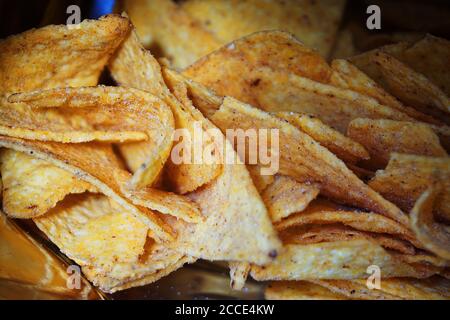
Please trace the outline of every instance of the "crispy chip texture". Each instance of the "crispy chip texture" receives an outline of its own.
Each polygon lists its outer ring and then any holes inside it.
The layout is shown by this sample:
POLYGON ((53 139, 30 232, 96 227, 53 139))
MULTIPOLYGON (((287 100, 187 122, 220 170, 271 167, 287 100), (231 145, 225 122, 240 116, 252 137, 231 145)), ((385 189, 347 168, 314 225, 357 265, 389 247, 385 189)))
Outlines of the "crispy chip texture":
POLYGON ((82 193, 88 190, 95 191, 94 187, 85 181, 79 180, 76 176, 45 161, 35 158, 24 153, 15 151, 10 149, 4 149, 0 151, 1 172, 4 191, 3 194, 3 210, 10 216, 17 218, 30 218, 39 216, 45 213, 53 207, 69 193, 82 193))
POLYGON ((251 276, 257 280, 289 280, 324 279, 354 279, 366 277, 367 267, 371 265, 378 265, 383 271, 384 277, 403 276, 417 276, 417 272, 413 267, 394 258, 380 246, 374 242, 367 240, 358 239, 356 240, 328 242, 304 245, 289 244, 283 247, 283 250, 273 262, 263 267, 253 265, 251 269, 251 276))
POLYGON ((264 1, 252 0, 242 1, 234 0, 228 1, 212 0, 190 0, 182 3, 183 9, 194 18, 201 22, 205 29, 209 30, 224 43, 261 30, 283 30, 292 33, 309 47, 317 49, 323 56, 327 56, 333 44, 340 20, 344 10, 345 0, 335 0, 319 2, 314 2, 302 0, 274 1, 264 1))
POLYGON ((85 20, 76 28, 69 29, 67 25, 53 26, 30 30, 18 35, 12 36, 0 42, 0 94, 28 91, 39 88, 44 89, 58 87, 72 87, 96 85, 100 74, 108 59, 126 36, 131 27, 128 19, 115 15, 109 15, 96 20, 85 20))
POLYGON ((323 123, 322 121, 312 115, 300 114, 292 112, 279 112, 274 115, 280 118, 284 119, 310 136, 315 140, 335 154, 339 158, 351 164, 363 159, 369 159, 369 153, 365 150, 363 146, 323 123))
POLYGON ((387 216, 404 224, 408 224, 407 216, 396 207, 371 189, 349 170, 342 161, 307 135, 291 125, 269 114, 231 98, 225 98, 224 102, 219 110, 213 115, 212 120, 222 131, 230 128, 251 129, 279 129, 280 148, 279 155, 280 173, 291 177, 300 182, 316 182, 320 184, 322 193, 340 202, 358 206, 387 216))
POLYGON ((410 211, 419 197, 428 187, 433 181, 443 183, 443 188, 436 201, 434 209, 437 215, 446 221, 450 221, 450 159, 447 157, 429 157, 392 153, 388 166, 383 170, 376 171, 376 176, 369 182, 369 186, 380 193, 387 199, 396 204, 406 212, 410 211))
POLYGON ((371 156, 370 161, 377 168, 386 167, 392 152, 429 156, 444 157, 448 156, 446 152, 439 142, 439 138, 428 125, 424 124, 383 119, 376 119, 378 120, 358 118, 351 121, 348 128, 348 136, 362 145, 368 150, 371 156))
POLYGON ((268 300, 343 300, 347 298, 346 296, 341 294, 335 293, 329 290, 324 287, 310 282, 304 281, 273 281, 266 287, 265 292, 265 298, 268 300))
POLYGON ((410 214, 411 218, 411 227, 417 238, 428 250, 445 259, 450 260, 450 230, 448 226, 436 222, 433 215, 433 206, 440 191, 440 185, 434 185, 429 188, 419 197, 410 214))
POLYGON ((247 277, 251 267, 249 263, 243 262, 231 262, 229 263, 230 271, 230 285, 232 289, 237 290, 241 290, 244 288, 247 277))
POLYGON ((262 197, 271 217, 272 222, 277 222, 287 217, 293 213, 303 211, 308 205, 318 194, 320 190, 319 186, 315 184, 305 183, 300 183, 289 177, 280 175, 275 177, 275 181, 264 190, 262 197))
POLYGON ((183 68, 189 65, 204 55, 219 47, 221 43, 216 38, 214 35, 202 27, 200 23, 183 10, 179 5, 170 0, 133 0, 124 2, 123 10, 126 11, 136 28, 137 32, 145 47, 157 52, 170 60, 176 68, 183 68))

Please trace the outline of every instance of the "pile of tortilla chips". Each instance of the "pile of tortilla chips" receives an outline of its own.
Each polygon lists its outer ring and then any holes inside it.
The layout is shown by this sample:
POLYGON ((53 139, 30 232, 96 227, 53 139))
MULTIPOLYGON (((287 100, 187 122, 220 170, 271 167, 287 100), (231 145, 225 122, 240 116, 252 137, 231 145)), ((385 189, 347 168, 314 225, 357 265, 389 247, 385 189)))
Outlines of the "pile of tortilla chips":
MULTIPOLYGON (((30 219, 68 257, 80 266, 87 279, 107 293, 148 284, 197 259, 229 262, 232 288, 243 289, 248 275, 258 281, 272 281, 265 290, 267 299, 450 299, 450 172, 449 71, 450 42, 429 35, 415 43, 402 43, 330 63, 291 34, 283 31, 260 31, 237 39, 248 29, 223 31, 223 20, 214 18, 209 30, 207 20, 192 24, 195 13, 211 10, 211 18, 225 9, 223 2, 191 0, 180 5, 168 1, 140 1, 125 15, 109 15, 96 20, 84 20, 78 28, 47 25, 0 41, 0 165, 3 211, 12 218, 30 219), (224 139, 228 130, 277 132, 269 142, 255 135, 256 152, 266 152, 277 159, 277 170, 271 172, 261 155, 251 162, 252 145, 224 139), (177 68, 201 58, 178 73, 164 61, 158 62, 139 40, 147 45, 156 39, 177 68), (209 38, 210 49, 185 55, 190 46, 209 38), (193 29, 188 33, 179 33, 164 14, 169 16, 193 29), (99 85, 100 75, 106 68, 117 86, 99 85), (147 26, 154 34, 147 35, 139 26, 148 22, 137 13, 156 16, 147 26), (179 132, 204 136, 187 145, 179 132), (149 6, 161 2, 160 13, 138 6, 149 6), (199 150, 211 161, 196 161, 195 154, 199 150), (182 158, 189 161, 177 161, 182 143, 182 158), (165 27, 152 28, 153 22, 165 27)), ((244 4, 233 14, 242 15, 249 10, 244 4)), ((341 1, 335 1, 334 15, 338 16, 341 1)))

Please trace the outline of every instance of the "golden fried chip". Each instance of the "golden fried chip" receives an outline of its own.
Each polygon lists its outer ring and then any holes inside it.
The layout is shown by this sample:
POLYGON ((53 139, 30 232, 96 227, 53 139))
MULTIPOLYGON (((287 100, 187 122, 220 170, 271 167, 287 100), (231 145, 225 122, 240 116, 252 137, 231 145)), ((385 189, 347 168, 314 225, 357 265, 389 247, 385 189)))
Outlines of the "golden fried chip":
POLYGON ((396 259, 380 246, 372 241, 359 239, 357 240, 328 242, 304 245, 289 244, 284 246, 282 251, 272 263, 268 264, 263 267, 252 265, 251 272, 252 277, 258 281, 269 280, 300 280, 323 279, 355 279, 367 277, 367 268, 372 265, 378 265, 383 271, 383 277, 404 276, 417 276, 417 271, 411 266, 396 259))
POLYGON ((231 262, 229 263, 230 271, 230 285, 232 289, 237 290, 241 290, 244 288, 247 277, 251 267, 249 263, 243 262, 231 262))
POLYGON ((283 30, 292 33, 309 47, 316 48, 323 56, 327 56, 334 42, 335 37, 345 5, 345 0, 337 0, 322 2, 313 2, 305 0, 267 1, 249 0, 245 1, 233 0, 229 1, 211 0, 190 0, 181 3, 182 8, 194 18, 201 22, 202 26, 211 32, 224 43, 229 42, 252 33, 263 30, 283 30))
POLYGON ((424 247, 438 256, 448 260, 450 260, 450 228, 443 224, 436 222, 433 215, 433 207, 437 197, 441 191, 440 186, 434 185, 429 188, 419 197, 410 214, 411 220, 411 227, 415 234, 418 240, 422 243, 424 247))
POLYGON ((370 152, 370 163, 378 168, 384 168, 389 161, 390 153, 395 152, 428 156, 444 157, 448 156, 446 152, 439 142, 439 138, 428 125, 419 123, 406 122, 383 119, 376 119, 378 120, 358 118, 351 121, 348 127, 348 136, 363 145, 370 152))
POLYGON ((39 216, 45 213, 68 194, 73 193, 82 193, 88 190, 95 193, 95 189, 93 186, 70 173, 53 165, 47 161, 38 159, 24 153, 15 151, 10 149, 4 149, 0 151, 0 168, 4 190, 3 195, 3 209, 9 216, 17 218, 30 218, 39 216))
POLYGON ((110 145, 97 143, 69 144, 64 144, 52 142, 29 141, 10 137, 0 136, 0 146, 17 151, 25 153, 46 161, 57 167, 64 169, 78 178, 87 182, 92 185, 100 192, 112 199, 145 224, 153 233, 156 241, 166 241, 173 240, 172 231, 156 213, 143 207, 137 207, 133 205, 121 194, 120 185, 123 181, 128 181, 130 174, 122 168, 119 160, 113 151, 110 145), (119 181, 116 177, 121 177, 119 181))
POLYGON ((441 218, 450 222, 450 159, 447 157, 430 157, 411 155, 392 153, 387 167, 383 170, 377 171, 375 177, 368 183, 371 188, 377 191, 387 199, 396 204, 406 212, 410 212, 419 197, 428 187, 433 181, 441 181, 443 184, 443 190, 436 201, 434 209, 436 214, 441 218))
POLYGON ((261 195, 264 202, 269 212, 272 222, 277 222, 287 217, 293 213, 303 211, 308 205, 319 194, 320 186, 316 184, 304 183, 300 183, 289 177, 281 175, 277 175, 274 182, 267 187, 261 195))
MULTIPOLYGON (((112 75, 119 84, 127 86, 138 88, 149 92, 163 99, 170 106, 174 116, 174 120, 176 129, 186 129, 194 137, 197 120, 198 130, 205 135, 205 130, 204 118, 200 115, 194 116, 195 111, 187 95, 185 85, 176 72, 169 70, 165 70, 165 77, 174 92, 175 96, 168 89, 164 81, 160 66, 151 54, 142 47, 137 36, 133 30, 124 42, 109 66, 112 75)), ((171 160, 173 158, 169 156, 166 172, 169 179, 172 189, 180 193, 185 193, 190 192, 207 183, 216 177, 221 172, 222 166, 214 162, 210 165, 204 163, 196 164, 190 159, 192 163, 181 162, 175 165, 171 160)), ((208 146, 209 140, 203 142, 197 143, 203 156, 203 150, 208 146)), ((196 141, 191 141, 191 145, 186 146, 186 150, 197 151, 196 141)), ((145 148, 149 149, 153 147, 148 143, 145 148)))
POLYGON ((32 29, 21 34, 12 36, 0 42, 0 94, 20 92, 58 87, 67 87, 90 86, 96 85, 101 72, 110 57, 126 36, 131 27, 128 19, 115 15, 108 15, 96 20, 86 20, 80 23, 79 28, 70 28, 66 25, 53 26, 53 25, 38 29, 32 29))
POLYGON ((248 165, 246 166, 256 188, 260 194, 270 185, 275 181, 275 175, 261 175, 261 170, 262 170, 261 166, 254 164, 256 165, 248 165))
POLYGON ((331 291, 319 285, 305 281, 273 281, 266 287, 265 292, 265 299, 270 300, 342 300, 349 299, 344 295, 339 294, 331 291))
POLYGON ((291 73, 324 83, 328 82, 331 73, 331 69, 326 62, 316 51, 306 47, 289 33, 278 31, 261 31, 236 40, 202 58, 183 71, 184 75, 212 89, 219 95, 224 95, 238 96, 241 91, 258 85, 259 80, 256 78, 252 80, 244 76, 250 71, 264 66, 274 70, 291 73))
POLYGON ((366 185, 346 167, 344 163, 333 154, 310 137, 293 126, 269 114, 231 98, 227 97, 219 110, 213 115, 212 120, 221 130, 232 129, 277 129, 279 134, 279 157, 280 173, 291 177, 300 182, 316 182, 320 184, 322 193, 338 201, 370 210, 387 216, 404 224, 408 224, 408 217, 396 207, 366 185))
POLYGON ((138 34, 145 47, 150 49, 169 59, 176 68, 183 68, 189 65, 201 57, 219 47, 221 43, 216 38, 214 35, 202 27, 200 23, 194 19, 182 8, 171 0, 133 0, 124 2, 123 10, 126 11, 136 28, 138 34))
POLYGON ((351 164, 363 159, 369 159, 369 153, 365 150, 363 146, 330 127, 317 118, 312 115, 301 114, 292 112, 278 112, 274 114, 280 118, 286 120, 291 124, 309 135, 315 140, 335 154, 339 158, 351 164))

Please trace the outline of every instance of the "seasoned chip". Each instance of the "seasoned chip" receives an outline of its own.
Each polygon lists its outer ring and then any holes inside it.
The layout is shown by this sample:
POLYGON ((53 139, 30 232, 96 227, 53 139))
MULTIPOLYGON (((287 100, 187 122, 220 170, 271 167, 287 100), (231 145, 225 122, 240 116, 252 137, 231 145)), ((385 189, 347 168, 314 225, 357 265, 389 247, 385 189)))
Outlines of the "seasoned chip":
POLYGON ((366 271, 369 266, 376 265, 380 267, 383 272, 383 277, 404 276, 418 276, 418 272, 411 266, 396 259, 380 246, 373 241, 358 239, 357 240, 328 242, 304 245, 289 244, 283 247, 283 249, 273 262, 263 267, 252 265, 251 272, 252 277, 259 281, 268 280, 299 280, 322 279, 355 279, 367 277, 366 271))
POLYGON ((429 188, 419 197, 410 214, 411 218, 411 227, 417 238, 428 250, 445 259, 450 260, 450 228, 443 224, 436 222, 433 215, 433 207, 437 197, 442 188, 438 185, 434 185, 429 188))
POLYGON ((229 263, 230 271, 230 285, 232 289, 237 290, 242 290, 245 285, 246 280, 251 267, 249 263, 243 262, 231 262, 229 263))
MULTIPOLYGON (((142 47, 134 30, 124 42, 109 66, 112 75, 116 81, 123 85, 138 88, 152 93, 167 102, 173 112, 176 129, 187 129, 192 138, 196 132, 196 120, 200 133, 205 134, 206 121, 202 115, 195 109, 187 96, 187 91, 183 79, 175 72, 167 69, 164 74, 175 95, 169 91, 164 81, 160 66, 151 54, 142 47)), ((220 174, 222 167, 217 161, 212 161, 212 164, 201 163, 197 164, 191 158, 191 163, 182 162, 175 165, 169 156, 166 173, 173 190, 182 193, 190 192, 207 183, 220 174)), ((191 152, 201 150, 201 155, 211 141, 207 139, 196 144, 196 140, 184 147, 191 152)), ((148 142, 145 148, 151 149, 152 145, 148 142)))
POLYGON ((448 156, 446 152, 439 142, 439 138, 428 125, 424 124, 383 119, 376 119, 378 120, 358 118, 351 121, 348 127, 348 136, 363 145, 370 152, 370 163, 377 168, 384 168, 388 162, 392 152, 429 156, 444 157, 448 156))
POLYGON ((274 114, 280 118, 287 120, 291 124, 309 135, 315 140, 335 154, 339 158, 347 162, 354 163, 363 159, 369 159, 369 153, 365 150, 363 146, 330 127, 325 124, 317 118, 311 115, 301 114, 290 112, 278 112, 274 114))
POLYGON ((53 207, 69 193, 82 193, 88 190, 95 193, 95 188, 87 182, 79 179, 69 172, 59 168, 44 160, 38 159, 24 153, 15 151, 10 149, 4 149, 0 151, 0 168, 4 190, 3 195, 3 210, 10 216, 17 218, 30 218, 39 216, 45 213, 53 207))
POLYGON ((216 38, 214 35, 202 27, 202 25, 171 0, 132 0, 130 1, 124 1, 124 5, 123 9, 126 11, 136 28, 137 32, 145 47, 150 48, 152 51, 157 52, 170 60, 176 68, 183 68, 189 65, 204 55, 219 47, 221 43, 216 38))
POLYGON ((137 207, 133 205, 121 194, 120 187, 120 183, 129 179, 130 175, 127 171, 123 170, 119 160, 113 151, 111 146, 106 144, 93 143, 73 144, 64 144, 52 142, 29 141, 10 137, 0 136, 0 146, 29 154, 36 158, 44 160, 59 168, 63 169, 94 186, 98 191, 108 196, 141 221, 151 230, 154 237, 158 242, 171 240, 173 238, 172 231, 164 222, 158 214, 143 207, 137 207), (120 181, 116 177, 121 177, 120 181))
POLYGON ((128 19, 115 15, 108 15, 96 20, 86 20, 80 23, 79 28, 70 28, 66 25, 55 26, 53 25, 38 29, 32 29, 21 34, 12 36, 0 42, 0 94, 29 91, 39 89, 45 89, 57 87, 67 87, 90 86, 96 85, 101 72, 110 57, 126 36, 131 27, 128 19))
POLYGON ((344 300, 349 298, 344 295, 339 294, 331 291, 322 286, 310 282, 304 281, 273 281, 266 287, 265 292, 265 299, 270 300, 344 300))
POLYGON ((307 135, 291 125, 269 114, 231 98, 227 97, 219 110, 211 118, 216 125, 223 130, 230 129, 277 129, 279 133, 280 146, 279 155, 280 173, 291 177, 300 182, 316 182, 320 184, 322 193, 340 202, 374 211, 392 218, 404 224, 408 224, 408 217, 396 207, 371 189, 349 170, 342 161, 307 135))
POLYGON ((286 1, 276 0, 269 1, 249 0, 245 1, 233 0, 229 1, 213 0, 190 0, 182 2, 182 8, 193 17, 202 23, 204 28, 211 31, 224 43, 261 30, 284 30, 292 33, 309 47, 316 48, 323 56, 327 56, 333 44, 345 4, 345 0, 338 0, 314 2, 306 0, 290 0, 286 1))
POLYGON ((266 188, 262 194, 262 197, 271 217, 272 222, 277 222, 287 217, 293 213, 303 211, 314 198, 318 195, 320 188, 317 184, 304 183, 300 183, 289 177, 281 175, 275 176, 275 181, 266 188))
POLYGON ((369 186, 380 193, 387 199, 396 204, 406 212, 410 212, 419 197, 428 187, 431 182, 440 180, 443 184, 443 189, 436 201, 434 208, 437 215, 446 221, 450 221, 450 159, 447 157, 429 157, 392 153, 388 166, 383 170, 377 171, 375 177, 369 182, 369 186))
POLYGON ((251 177, 256 188, 260 194, 270 185, 275 181, 275 175, 261 175, 261 170, 262 170, 261 166, 257 165, 247 165, 247 169, 251 177))

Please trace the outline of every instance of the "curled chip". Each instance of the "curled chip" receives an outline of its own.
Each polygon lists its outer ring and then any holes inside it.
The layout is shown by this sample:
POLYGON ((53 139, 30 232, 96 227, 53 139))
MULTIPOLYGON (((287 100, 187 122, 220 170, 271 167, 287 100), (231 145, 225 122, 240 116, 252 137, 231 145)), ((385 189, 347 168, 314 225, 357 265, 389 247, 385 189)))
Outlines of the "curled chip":
POLYGON ((234 0, 227 1, 215 0, 190 0, 181 2, 182 8, 194 18, 201 22, 203 27, 211 32, 224 43, 261 30, 283 30, 294 34, 297 38, 303 40, 308 47, 315 48, 324 56, 328 56, 334 41, 343 12, 345 4, 345 0, 337 0, 322 2, 313 2, 306 0, 290 0, 286 1, 276 0, 269 1, 249 0, 244 1, 234 0))
POLYGON ((272 222, 277 222, 287 217, 293 213, 303 211, 308 205, 318 194, 320 190, 319 186, 315 184, 305 183, 300 183, 291 178, 286 176, 279 175, 275 177, 275 181, 267 187, 261 195, 269 212, 272 222))
MULTIPOLYGON (((164 75, 174 94, 170 92, 164 81, 160 65, 151 54, 142 47, 136 34, 133 30, 120 48, 109 66, 112 76, 122 85, 138 88, 152 93, 167 102, 173 112, 176 129, 185 130, 194 137, 196 125, 201 134, 205 135, 205 119, 192 105, 187 96, 184 80, 173 71, 167 69, 164 75)), ((171 161, 172 157, 169 157, 166 170, 169 181, 174 190, 180 193, 190 192, 207 183, 220 174, 222 167, 218 161, 212 161, 212 164, 200 163, 188 163, 182 162, 176 165, 171 161)), ((193 151, 200 151, 202 155, 204 150, 212 143, 207 139, 199 143, 192 142, 188 150, 193 151)), ((152 149, 151 143, 142 143, 142 147, 148 150, 152 149)), ((134 151, 139 155, 139 150, 134 151)))
POLYGON ((202 56, 219 47, 221 43, 216 38, 214 35, 202 27, 198 21, 194 19, 179 6, 171 0, 128 0, 124 2, 123 10, 126 11, 136 28, 137 32, 145 47, 152 49, 170 60, 176 68, 183 68, 189 65, 202 56))
POLYGON ((348 128, 348 136, 362 145, 368 150, 371 156, 369 162, 377 168, 386 167, 392 152, 429 156, 446 157, 447 153, 440 144, 438 137, 427 124, 379 119, 375 120, 358 118, 351 121, 348 128))
POLYGON ((344 163, 333 154, 310 137, 293 126, 267 113, 240 102, 232 98, 227 97, 218 111, 210 119, 222 130, 231 129, 273 129, 278 130, 280 143, 279 158, 280 173, 291 177, 300 182, 315 182, 321 185, 321 193, 340 202, 364 208, 385 215, 406 225, 408 224, 408 218, 403 212, 371 189, 347 168, 344 163))
POLYGON ((24 153, 15 151, 10 149, 4 149, 0 151, 0 168, 4 190, 3 195, 3 210, 10 216, 17 218, 32 218, 46 213, 49 209, 53 207, 68 194, 73 193, 82 193, 88 190, 95 193, 95 188, 87 182, 79 179, 74 175, 69 172, 59 168, 44 160, 38 159, 24 153))
POLYGON ((434 208, 436 214, 442 219, 446 221, 450 221, 450 159, 447 157, 430 157, 392 153, 387 167, 383 170, 377 171, 375 177, 369 181, 369 186, 380 193, 387 199, 396 204, 406 212, 410 212, 419 197, 428 187, 431 182, 441 181, 443 185, 443 189, 437 198, 434 208))
POLYGON ((369 153, 358 142, 351 139, 330 127, 314 116, 305 114, 300 114, 292 112, 279 112, 274 114, 280 118, 286 120, 291 124, 306 133, 337 156, 339 158, 346 162, 355 163, 360 160, 369 159, 369 153))
POLYGON ((434 185, 426 190, 418 199, 410 214, 411 218, 411 227, 417 238, 428 250, 445 259, 450 260, 450 230, 448 226, 436 222, 433 215, 433 206, 440 191, 440 185, 434 185))

